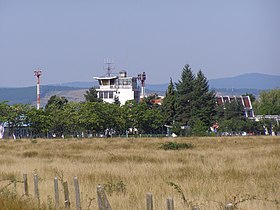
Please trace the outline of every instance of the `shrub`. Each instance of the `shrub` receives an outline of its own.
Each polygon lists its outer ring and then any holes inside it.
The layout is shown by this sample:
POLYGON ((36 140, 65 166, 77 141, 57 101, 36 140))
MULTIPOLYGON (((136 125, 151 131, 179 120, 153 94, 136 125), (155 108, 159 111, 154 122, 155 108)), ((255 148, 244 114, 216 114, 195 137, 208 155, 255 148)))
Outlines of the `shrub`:
POLYGON ((168 142, 161 144, 160 148, 166 150, 174 150, 185 149, 189 149, 193 148, 193 144, 189 143, 183 143, 171 142, 168 142))

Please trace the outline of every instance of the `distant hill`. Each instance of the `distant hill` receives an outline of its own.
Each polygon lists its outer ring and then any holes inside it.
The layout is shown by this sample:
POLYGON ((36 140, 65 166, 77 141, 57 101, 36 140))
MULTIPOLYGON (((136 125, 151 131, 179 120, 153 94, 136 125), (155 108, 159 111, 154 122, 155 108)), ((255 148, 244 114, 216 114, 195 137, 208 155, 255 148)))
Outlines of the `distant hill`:
MULTIPOLYGON (((249 74, 244 74, 233 77, 222 78, 214 79, 209 80, 209 84, 210 88, 214 88, 214 89, 218 88, 233 89, 231 88, 238 89, 258 89, 262 90, 267 89, 280 88, 280 76, 276 75, 271 75, 256 73, 247 73, 249 74)), ((95 80, 94 82, 77 82, 63 83, 59 85, 62 86, 71 87, 84 88, 88 88, 96 86, 98 86, 98 84, 95 80)), ((164 83, 166 84, 148 84, 146 85, 146 89, 150 90, 151 92, 156 91, 164 92, 167 90, 168 84, 169 83, 164 83)))
MULTIPOLYGON (((9 104, 15 104, 19 103, 26 104, 36 104, 36 86, 31 86, 33 87, 12 88, 0 88, 0 101, 8 101, 9 104)), ((41 96, 42 106, 46 105, 45 104, 46 98, 48 99, 51 95, 60 95, 60 96, 69 94, 69 92, 74 91, 79 91, 83 92, 82 97, 85 91, 85 90, 81 88, 73 87, 53 86, 47 85, 45 86, 41 86, 41 96)), ((71 92, 70 95, 72 95, 71 92)))
POLYGON ((78 88, 82 88, 89 89, 89 88, 98 86, 98 82, 96 81, 92 81, 94 82, 71 82, 59 84, 54 84, 54 86, 72 87, 78 88))
MULTIPOLYGON (((267 89, 280 88, 280 76, 279 76, 254 73, 250 74, 245 74, 234 77, 226 78, 215 79, 209 80, 210 88, 215 90, 218 95, 239 95, 247 93, 251 93, 257 96, 261 93, 260 92, 267 89)), ((96 81, 91 82, 74 82, 64 83, 57 85, 49 85, 41 86, 41 105, 44 106, 52 95, 64 96, 70 101, 83 101, 85 92, 92 87, 97 87, 98 85, 96 81)), ((36 104, 36 86, 31 87, 15 88, 0 88, 0 101, 9 101, 9 104, 14 104, 18 103, 27 104, 36 104)), ((166 89, 167 91, 168 83, 164 84, 146 84, 146 94, 152 94, 165 95, 166 89)))
POLYGON ((275 75, 271 75, 255 73, 247 73, 249 74, 245 74, 233 77, 226 78, 214 79, 209 80, 209 84, 211 88, 227 88, 232 89, 230 88, 240 89, 244 88, 251 89, 260 89, 264 90, 265 89, 269 89, 280 88, 280 76, 275 75))

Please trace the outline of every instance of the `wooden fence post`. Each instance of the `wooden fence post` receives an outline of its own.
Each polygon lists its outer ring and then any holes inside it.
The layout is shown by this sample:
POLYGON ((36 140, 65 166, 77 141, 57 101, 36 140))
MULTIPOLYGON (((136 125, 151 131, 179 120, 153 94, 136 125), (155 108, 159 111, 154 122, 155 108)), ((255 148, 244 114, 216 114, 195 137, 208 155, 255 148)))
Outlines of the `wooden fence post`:
POLYGON ((231 203, 229 203, 225 205, 225 210, 234 210, 234 205, 231 203))
POLYGON ((82 210, 80 200, 80 192, 78 179, 75 175, 74 180, 75 193, 76 201, 76 209, 78 210, 82 210))
POLYGON ((174 202, 172 198, 167 198, 167 210, 174 210, 174 202))
POLYGON ((146 209, 149 210, 153 210, 153 198, 151 193, 147 193, 146 196, 146 209))
POLYGON ((69 195, 68 184, 66 180, 65 182, 63 182, 64 195, 65 199, 64 204, 65 202, 65 208, 69 208, 68 209, 70 208, 70 204, 69 195))
POLYGON ((54 179, 54 186, 55 200, 55 209, 59 208, 59 196, 58 183, 58 179, 56 176, 54 179))
POLYGON ((40 203, 39 196, 38 181, 38 175, 36 174, 34 174, 34 193, 36 200, 37 198, 38 203, 40 203))
POLYGON ((27 196, 29 195, 28 190, 28 185, 27 178, 27 174, 23 174, 23 178, 24 182, 23 180, 24 184, 24 195, 27 196))
POLYGON ((100 185, 98 185, 97 189, 98 205, 98 209, 101 210, 112 210, 108 200, 107 201, 107 197, 103 187, 100 185))

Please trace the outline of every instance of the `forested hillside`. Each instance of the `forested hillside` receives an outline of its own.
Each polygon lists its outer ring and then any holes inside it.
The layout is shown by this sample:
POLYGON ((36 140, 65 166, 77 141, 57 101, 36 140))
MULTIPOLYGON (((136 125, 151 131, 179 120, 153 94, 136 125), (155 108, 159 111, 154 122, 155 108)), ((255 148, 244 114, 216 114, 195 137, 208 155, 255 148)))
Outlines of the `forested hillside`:
MULTIPOLYGON (((25 104, 35 104, 36 102, 36 86, 31 86, 33 87, 12 88, 0 88, 0 101, 8 101, 8 104, 16 104, 20 103, 25 104)), ((81 88, 73 87, 55 86, 51 86, 47 85, 45 86, 41 86, 41 96, 42 102, 46 100, 43 98, 49 95, 64 95, 70 91, 84 90, 81 88)), ((83 94, 84 93, 80 94, 83 95, 83 94)), ((82 91, 83 92, 86 90, 82 91)))

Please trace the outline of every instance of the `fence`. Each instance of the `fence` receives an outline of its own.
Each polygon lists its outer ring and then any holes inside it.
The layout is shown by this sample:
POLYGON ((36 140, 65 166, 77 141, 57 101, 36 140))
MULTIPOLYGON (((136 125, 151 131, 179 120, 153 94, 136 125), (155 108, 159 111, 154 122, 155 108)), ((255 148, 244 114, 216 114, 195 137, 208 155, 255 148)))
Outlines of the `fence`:
MULTIPOLYGON (((97 194, 98 210, 112 210, 111 206, 108 200, 103 186, 98 184, 97 189, 97 194)), ((77 210, 82 210, 80 195, 80 191, 78 178, 74 177, 75 204, 76 204, 74 208, 77 210)), ((59 202, 60 198, 59 191, 59 178, 54 176, 54 209, 58 209, 61 207, 59 202)), ((71 205, 68 187, 68 181, 62 181, 63 190, 64 196, 64 208, 70 210, 70 203, 71 205)), ((34 198, 38 205, 40 203, 39 185, 38 181, 39 179, 37 174, 33 174, 34 194, 34 198)), ((152 193, 146 193, 146 210, 154 210, 153 197, 152 193)), ((29 185, 27 177, 27 174, 23 174, 23 184, 24 196, 32 196, 29 192, 29 185)), ((173 198, 166 198, 166 210, 175 210, 173 198)), ((235 207, 233 203, 229 203, 224 206, 224 210, 235 210, 235 207)), ((17 181, 13 181, 0 190, 0 194, 3 189, 13 184, 13 185, 16 190, 16 185, 17 181)), ((199 207, 192 207, 192 210, 199 210, 199 207)))

